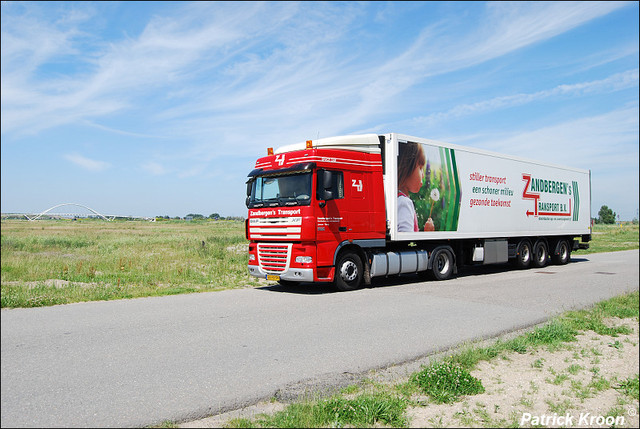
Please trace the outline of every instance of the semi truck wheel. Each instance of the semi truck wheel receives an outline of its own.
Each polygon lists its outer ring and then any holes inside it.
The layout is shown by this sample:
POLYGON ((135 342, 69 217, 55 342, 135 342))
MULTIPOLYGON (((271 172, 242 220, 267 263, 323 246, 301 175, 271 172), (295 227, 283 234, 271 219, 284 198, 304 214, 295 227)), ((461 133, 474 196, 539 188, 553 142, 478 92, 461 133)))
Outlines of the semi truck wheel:
POLYGON ((532 252, 531 243, 527 240, 522 240, 518 245, 517 254, 515 260, 515 266, 520 269, 526 269, 530 267, 532 258, 532 252))
POLYGON ((568 263, 570 259, 571 250, 569 244, 567 240, 560 240, 556 245, 554 253, 552 256, 552 263, 559 265, 564 265, 568 263))
POLYGON ((432 255, 432 271, 433 277, 437 280, 445 280, 451 278, 453 271, 453 267, 454 263, 452 253, 445 249, 437 249, 432 255))
POLYGON ((361 259, 356 253, 347 252, 341 255, 336 266, 335 283, 336 288, 341 291, 351 291, 360 288, 363 277, 363 265, 361 259))
POLYGON ((549 255, 547 246, 545 241, 539 239, 534 245, 533 250, 533 254, 532 265, 537 268, 541 268, 547 265, 549 255))

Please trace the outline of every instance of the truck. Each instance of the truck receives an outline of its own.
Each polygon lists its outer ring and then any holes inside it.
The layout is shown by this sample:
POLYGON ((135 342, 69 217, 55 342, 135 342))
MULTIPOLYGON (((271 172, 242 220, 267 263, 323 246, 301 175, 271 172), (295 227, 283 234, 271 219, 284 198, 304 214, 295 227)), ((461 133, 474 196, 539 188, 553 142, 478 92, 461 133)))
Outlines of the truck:
POLYGON ((372 278, 416 273, 435 280, 451 279, 465 265, 512 263, 518 269, 541 268, 550 263, 562 265, 570 261, 572 251, 588 248, 591 237, 591 171, 561 166, 397 133, 336 136, 312 140, 267 150, 267 156, 258 159, 247 180, 245 233, 248 241, 248 272, 253 276, 289 285, 304 283, 332 283, 339 291, 348 291, 371 285, 372 278))

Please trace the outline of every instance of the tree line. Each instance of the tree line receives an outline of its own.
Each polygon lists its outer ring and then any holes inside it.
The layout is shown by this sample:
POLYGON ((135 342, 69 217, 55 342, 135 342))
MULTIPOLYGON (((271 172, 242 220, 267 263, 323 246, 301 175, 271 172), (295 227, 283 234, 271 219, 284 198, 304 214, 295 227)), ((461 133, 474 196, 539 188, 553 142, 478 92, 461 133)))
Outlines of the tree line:
POLYGON ((156 216, 156 219, 161 220, 159 219, 170 220, 203 220, 207 219, 212 220, 219 220, 240 221, 244 221, 246 218, 239 216, 228 216, 226 217, 222 216, 218 213, 213 213, 206 217, 204 215, 195 213, 190 213, 182 217, 178 216, 174 217, 171 217, 167 215, 163 216, 156 216))

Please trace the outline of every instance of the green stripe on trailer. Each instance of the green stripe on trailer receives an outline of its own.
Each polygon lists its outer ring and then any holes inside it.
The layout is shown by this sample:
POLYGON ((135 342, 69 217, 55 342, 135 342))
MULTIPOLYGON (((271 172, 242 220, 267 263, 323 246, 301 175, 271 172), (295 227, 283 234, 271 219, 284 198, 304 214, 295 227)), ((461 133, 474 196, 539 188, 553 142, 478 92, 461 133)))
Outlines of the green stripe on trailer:
POLYGON ((580 200, 579 195, 578 182, 576 181, 572 181, 573 188, 574 204, 574 208, 573 221, 578 221, 579 219, 579 214, 580 200))

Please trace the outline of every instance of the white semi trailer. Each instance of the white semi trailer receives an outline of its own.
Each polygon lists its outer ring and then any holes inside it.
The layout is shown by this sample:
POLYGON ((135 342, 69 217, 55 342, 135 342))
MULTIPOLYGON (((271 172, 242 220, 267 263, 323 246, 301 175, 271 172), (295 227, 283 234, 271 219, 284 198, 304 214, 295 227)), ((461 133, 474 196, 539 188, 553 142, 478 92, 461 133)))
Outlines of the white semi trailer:
POLYGON ((342 136, 315 140, 283 147, 258 160, 249 177, 247 192, 247 237, 250 241, 249 272, 256 276, 287 282, 334 282, 340 290, 356 289, 374 277, 425 271, 438 280, 450 278, 462 264, 487 264, 512 262, 520 268, 543 267, 549 263, 566 264, 573 250, 588 248, 591 237, 590 210, 590 172, 401 134, 392 133, 342 136))

